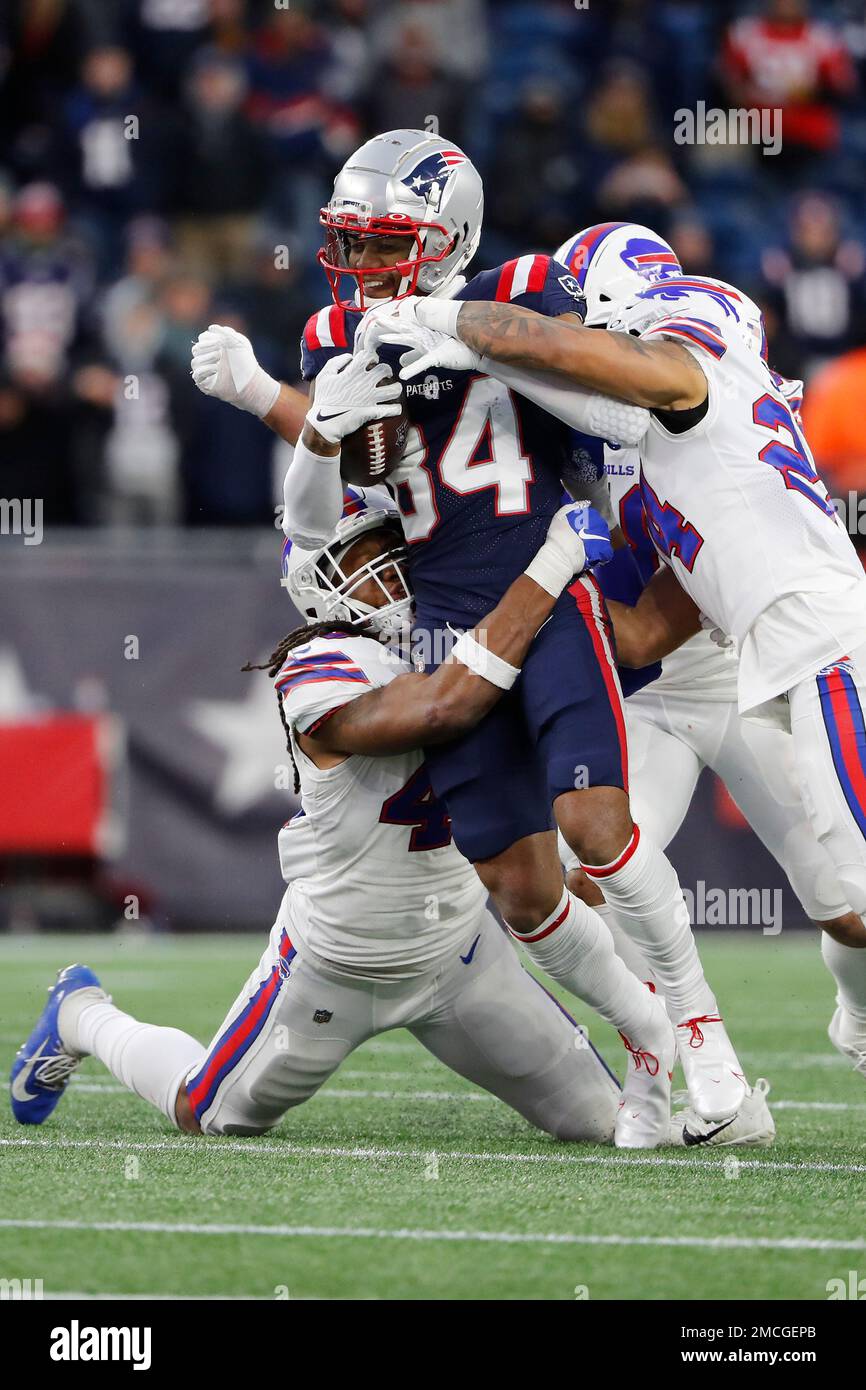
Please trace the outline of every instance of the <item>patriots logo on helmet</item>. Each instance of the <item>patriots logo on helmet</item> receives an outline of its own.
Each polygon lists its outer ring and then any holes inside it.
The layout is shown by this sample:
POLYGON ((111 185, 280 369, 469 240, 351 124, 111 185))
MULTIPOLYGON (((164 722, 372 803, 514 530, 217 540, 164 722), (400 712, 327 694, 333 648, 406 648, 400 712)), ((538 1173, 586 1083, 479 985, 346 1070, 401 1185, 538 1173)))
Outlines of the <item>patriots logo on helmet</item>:
POLYGON ((682 274, 682 269, 675 255, 669 248, 658 242, 644 238, 630 238, 620 255, 622 260, 627 267, 647 279, 652 281, 669 276, 676 276, 682 274))
POLYGON ((399 181, 411 190, 410 191, 426 201, 434 211, 439 211, 442 195, 453 170, 460 165, 466 162, 466 157, 459 151, 446 149, 427 156, 399 181))

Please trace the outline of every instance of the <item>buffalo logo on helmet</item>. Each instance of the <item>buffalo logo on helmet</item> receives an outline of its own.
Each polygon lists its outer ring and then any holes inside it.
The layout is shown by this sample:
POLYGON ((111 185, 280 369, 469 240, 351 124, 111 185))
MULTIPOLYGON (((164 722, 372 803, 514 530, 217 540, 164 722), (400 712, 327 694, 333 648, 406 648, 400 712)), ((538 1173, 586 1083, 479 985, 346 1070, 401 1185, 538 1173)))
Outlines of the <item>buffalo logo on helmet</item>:
POLYGON ((689 297, 696 293, 704 294, 718 306, 724 310, 727 316, 739 320, 740 315, 735 304, 743 305, 740 296, 735 290, 713 281, 681 276, 674 278, 665 278, 660 283, 651 285, 639 295, 640 300, 656 299, 666 302, 689 297))
POLYGON ((623 263, 630 269, 649 280, 656 280, 669 276, 681 275, 682 270, 675 253, 662 243, 644 238, 630 238, 620 254, 623 263))
POLYGON ((435 211, 439 210, 443 193, 453 170, 467 161, 465 156, 459 151, 446 149, 427 156, 408 173, 401 178, 400 182, 428 204, 435 211))

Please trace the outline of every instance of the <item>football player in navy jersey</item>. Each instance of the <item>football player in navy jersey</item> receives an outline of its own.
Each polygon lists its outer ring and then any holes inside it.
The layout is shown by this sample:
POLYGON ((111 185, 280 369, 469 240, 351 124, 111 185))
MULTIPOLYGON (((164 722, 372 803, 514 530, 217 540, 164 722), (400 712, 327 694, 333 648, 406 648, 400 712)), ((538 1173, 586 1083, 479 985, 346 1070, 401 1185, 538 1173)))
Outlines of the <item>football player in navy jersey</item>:
MULTIPOLYGON (((680 1052, 692 1104, 709 1121, 733 1116, 746 1092, 744 1080, 694 949, 686 906, 673 867, 630 819, 623 701, 604 601, 593 576, 582 576, 560 600, 532 647, 516 687, 473 732, 428 753, 432 787, 447 802, 456 844, 473 863, 513 933, 538 964, 562 984, 581 994, 604 923, 563 885, 553 823, 650 955, 679 1019, 680 1052), (686 952, 689 966, 670 975, 665 962, 686 952)), ((340 442, 369 420, 397 413, 397 387, 384 365, 397 366, 401 348, 365 336, 379 311, 372 305, 421 295, 444 299, 495 300, 580 324, 585 302, 572 272, 549 256, 528 254, 466 282, 463 275, 480 239, 483 198, 480 178, 463 151, 427 132, 394 130, 369 141, 346 162, 322 217, 327 239, 319 258, 332 286, 333 303, 309 319, 302 343, 302 374, 316 385, 287 478, 285 528, 295 541, 308 546, 330 534, 342 504, 340 442)), ((402 515, 416 605, 414 636, 432 666, 444 659, 455 628, 470 628, 530 562, 561 499, 572 427, 634 445, 647 427, 644 411, 569 384, 561 389, 521 371, 509 382, 491 379, 473 361, 466 369, 432 370, 405 395, 412 426, 404 460, 388 480, 402 515)), ((192 375, 203 390, 256 413, 291 442, 297 438, 297 400, 260 370, 247 340, 216 326, 195 345, 192 375)))

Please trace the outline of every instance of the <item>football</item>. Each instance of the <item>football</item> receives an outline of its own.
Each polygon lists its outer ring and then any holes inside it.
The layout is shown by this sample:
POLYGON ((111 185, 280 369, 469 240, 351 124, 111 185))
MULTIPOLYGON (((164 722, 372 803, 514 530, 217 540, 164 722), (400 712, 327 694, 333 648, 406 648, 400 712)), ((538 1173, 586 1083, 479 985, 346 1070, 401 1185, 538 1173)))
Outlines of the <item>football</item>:
POLYGON ((404 396, 401 396, 401 414, 368 423, 344 438, 342 442, 340 472, 344 481, 363 486, 369 486, 382 483, 397 465, 403 455, 410 423, 404 396))

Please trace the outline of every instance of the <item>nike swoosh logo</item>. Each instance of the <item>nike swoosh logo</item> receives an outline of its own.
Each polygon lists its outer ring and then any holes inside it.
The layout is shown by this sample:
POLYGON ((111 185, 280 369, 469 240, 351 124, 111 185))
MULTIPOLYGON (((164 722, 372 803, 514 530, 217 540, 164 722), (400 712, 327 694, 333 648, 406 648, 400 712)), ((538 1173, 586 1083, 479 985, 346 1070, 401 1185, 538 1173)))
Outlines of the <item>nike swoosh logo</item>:
POLYGON ((714 1129, 702 1135, 698 1134, 693 1134, 685 1125, 683 1131, 683 1141, 685 1146, 693 1146, 708 1142, 717 1135, 722 1132, 734 1122, 737 1116, 733 1116, 728 1120, 722 1123, 714 1129))
POLYGON ((470 964, 474 956, 480 937, 480 933, 473 942, 468 953, 464 956, 460 956, 461 961, 466 965, 470 964))
POLYGON ((317 418, 321 421, 325 421, 337 418, 346 414, 348 410, 340 410, 342 411, 332 412, 328 414, 321 412, 318 413, 317 418))
POLYGON ((26 1089, 26 1084, 33 1069, 41 1062, 47 1059, 50 1054, 40 1051, 28 1060, 13 1080, 11 1087, 11 1092, 14 1099, 23 1103, 33 1099, 33 1094, 26 1089))

